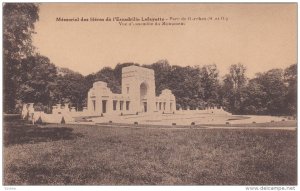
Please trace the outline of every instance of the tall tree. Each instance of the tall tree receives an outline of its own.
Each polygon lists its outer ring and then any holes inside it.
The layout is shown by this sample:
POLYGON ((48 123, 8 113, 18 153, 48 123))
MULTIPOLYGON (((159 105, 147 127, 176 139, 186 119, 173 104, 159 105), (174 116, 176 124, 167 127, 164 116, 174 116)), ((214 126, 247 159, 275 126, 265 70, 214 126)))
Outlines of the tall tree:
POLYGON ((102 81, 106 82, 108 86, 112 91, 114 93, 121 93, 121 83, 119 83, 119 81, 115 76, 114 70, 112 68, 108 67, 105 67, 98 72, 95 75, 94 81, 102 81))
POLYGON ((22 82, 20 80, 20 73, 28 71, 20 71, 22 59, 23 59, 29 56, 33 53, 32 39, 32 35, 34 32, 34 24, 39 18, 38 11, 39 13, 39 8, 37 4, 27 3, 5 3, 3 7, 3 64, 4 86, 4 112, 15 112, 16 100, 16 92, 22 82))
POLYGON ((71 106, 75 107, 79 110, 81 110, 84 105, 86 104, 87 92, 88 91, 90 87, 86 85, 86 81, 84 76, 78 73, 68 69, 64 68, 57 68, 58 72, 57 78, 56 79, 56 83, 55 90, 52 95, 52 100, 56 103, 67 103, 71 104, 71 106))
POLYGON ((17 74, 20 79, 20 84, 16 96, 17 99, 27 103, 29 102, 38 103, 48 106, 51 101, 53 100, 52 95, 56 86, 56 81, 57 75, 56 68, 54 64, 50 63, 50 61, 47 57, 43 56, 37 54, 37 55, 28 57, 22 60, 20 70, 23 73, 17 74))
POLYGON ((247 80, 245 73, 246 71, 246 67, 241 64, 235 64, 230 66, 229 72, 230 73, 225 76, 223 88, 224 88, 225 97, 227 105, 227 107, 231 112, 236 113, 240 112, 241 108, 242 96, 243 88, 245 87, 247 80))
POLYGON ((143 66, 154 70, 155 76, 156 94, 157 95, 159 95, 163 89, 169 88, 168 85, 169 82, 168 77, 171 71, 171 66, 168 61, 169 60, 160 60, 150 65, 145 65, 143 66))
MULTIPOLYGON (((285 82, 284 77, 284 71, 281 69, 272 69, 266 72, 256 74, 256 77, 250 80, 247 86, 244 91, 243 111, 242 112, 246 114, 253 114, 282 115, 291 114, 289 108, 294 106, 289 104, 295 103, 296 97, 295 92, 288 96, 288 90, 289 88, 288 83, 285 82)), ((292 81, 294 77, 289 76, 292 78, 286 77, 292 81)), ((291 88, 291 89, 293 93, 293 88, 291 88)))
POLYGON ((285 98, 287 89, 286 85, 284 84, 284 80, 283 76, 284 72, 282 69, 273 69, 263 73, 261 73, 257 74, 257 82, 262 85, 264 93, 265 91, 267 95, 267 97, 266 106, 268 114, 277 115, 282 114, 286 112, 285 102, 285 98))
POLYGON ((289 116, 290 115, 296 115, 297 111, 297 64, 294 64, 285 69, 284 74, 284 82, 286 83, 287 87, 287 92, 285 100, 289 116))
POLYGON ((220 103, 218 97, 219 82, 218 79, 219 73, 215 64, 210 64, 212 65, 206 65, 201 68, 201 85, 204 90, 206 90, 202 93, 204 93, 203 98, 204 100, 207 104, 209 106, 219 105, 220 103))
POLYGON ((261 84, 257 78, 255 78, 250 80, 246 88, 244 88, 243 95, 243 100, 241 109, 240 113, 243 114, 248 114, 261 115, 268 114, 268 110, 266 106, 268 99, 269 99, 266 90, 265 92, 265 87, 261 84))
POLYGON ((168 76, 168 87, 172 92, 175 95, 176 99, 177 109, 182 108, 186 108, 188 103, 186 91, 185 85, 186 81, 186 72, 184 69, 184 67, 178 66, 172 66, 171 69, 171 71, 168 76))

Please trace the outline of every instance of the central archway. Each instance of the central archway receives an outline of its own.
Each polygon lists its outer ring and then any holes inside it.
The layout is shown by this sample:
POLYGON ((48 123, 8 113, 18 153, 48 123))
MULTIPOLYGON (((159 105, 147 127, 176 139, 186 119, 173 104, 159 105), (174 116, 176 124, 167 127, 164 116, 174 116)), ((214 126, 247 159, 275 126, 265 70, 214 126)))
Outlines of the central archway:
POLYGON ((148 92, 148 86, 147 82, 142 82, 140 85, 140 103, 141 111, 143 112, 147 112, 148 110, 148 105, 147 101, 148 102, 147 98, 148 92))

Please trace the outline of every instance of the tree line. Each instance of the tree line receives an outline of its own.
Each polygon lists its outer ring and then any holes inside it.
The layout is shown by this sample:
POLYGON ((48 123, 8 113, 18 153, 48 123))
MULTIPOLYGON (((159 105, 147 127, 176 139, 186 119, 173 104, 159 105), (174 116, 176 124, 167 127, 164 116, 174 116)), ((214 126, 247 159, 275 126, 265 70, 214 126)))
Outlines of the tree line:
MULTIPOLYGON (((29 3, 23 4, 8 3, 4 5, 3 12, 3 63, 4 95, 4 112, 9 113, 15 113, 19 111, 23 103, 36 103, 37 109, 50 111, 52 105, 59 103, 68 103, 80 110, 86 105, 87 99, 87 93, 94 81, 103 81, 108 83, 108 87, 115 93, 121 93, 121 77, 122 68, 131 65, 140 65, 137 63, 119 63, 113 68, 109 67, 105 67, 95 73, 85 76, 66 68, 60 68, 51 63, 50 59, 36 52, 32 44, 32 34, 34 34, 34 24, 39 18, 38 14, 39 10, 38 5, 29 3)), ((141 66, 155 70, 156 95, 159 95, 163 89, 167 88, 171 90, 176 97, 177 108, 188 109, 202 109, 212 106, 223 106, 225 110, 237 114, 282 115, 295 115, 297 110, 297 64, 293 64, 285 69, 274 69, 264 72, 256 74, 254 78, 247 78, 246 73, 246 67, 240 63, 231 65, 226 76, 220 76, 219 72, 216 65, 212 64, 201 66, 180 66, 172 65, 166 60, 161 60, 149 65, 143 65, 141 66)))

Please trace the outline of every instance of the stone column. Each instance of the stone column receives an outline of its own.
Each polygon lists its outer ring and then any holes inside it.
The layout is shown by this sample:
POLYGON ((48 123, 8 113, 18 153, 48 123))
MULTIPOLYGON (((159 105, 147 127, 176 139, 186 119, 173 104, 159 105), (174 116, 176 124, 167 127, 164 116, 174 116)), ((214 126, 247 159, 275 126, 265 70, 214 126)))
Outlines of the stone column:
POLYGON ((22 119, 26 119, 24 118, 26 117, 28 113, 27 104, 23 104, 22 115, 22 119))
POLYGON ((62 108, 61 110, 61 104, 57 104, 56 107, 57 105, 57 114, 61 113, 62 108))
POLYGON ((83 107, 83 111, 84 113, 88 112, 88 111, 87 107, 83 107))
POLYGON ((102 111, 102 99, 97 99, 96 102, 96 110, 95 114, 97 115, 101 115, 102 111))
POLYGON ((57 106, 52 106, 52 114, 57 114, 57 106))
POLYGON ((166 108, 168 112, 171 112, 170 101, 168 99, 166 102, 166 108))
POLYGON ((120 102, 117 98, 116 101, 116 113, 118 113, 119 115, 120 111, 120 102))
POLYGON ((76 111, 75 107, 71 107, 71 112, 76 112, 76 111))
POLYGON ((106 110, 108 114, 111 114, 113 111, 113 100, 110 96, 107 100, 106 106, 106 110))
POLYGON ((67 102, 65 105, 64 111, 66 112, 70 112, 69 105, 67 102))
POLYGON ((92 113, 93 111, 93 105, 91 96, 91 92, 89 90, 87 100, 87 109, 89 113, 92 113))
POLYGON ((124 100, 120 100, 119 108, 122 113, 124 113, 124 100), (122 109, 121 110, 121 108, 122 108, 122 109))
POLYGON ((33 120, 33 119, 34 115, 33 117, 34 113, 34 103, 29 103, 28 110, 29 116, 29 120, 33 120))

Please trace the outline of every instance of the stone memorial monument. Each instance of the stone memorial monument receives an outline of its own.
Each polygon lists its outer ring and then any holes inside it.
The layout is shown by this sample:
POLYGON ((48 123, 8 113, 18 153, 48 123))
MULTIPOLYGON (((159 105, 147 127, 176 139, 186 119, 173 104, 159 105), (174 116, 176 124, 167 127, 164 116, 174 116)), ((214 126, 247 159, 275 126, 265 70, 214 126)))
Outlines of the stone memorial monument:
POLYGON ((150 113, 154 112, 171 113, 176 110, 176 101, 175 97, 170 90, 166 89, 158 96, 155 95, 155 85, 154 70, 142 67, 136 66, 129 66, 122 69, 122 93, 118 94, 112 93, 112 91, 107 87, 107 83, 100 81, 94 83, 92 88, 88 91, 88 100, 87 109, 89 113, 93 115, 114 114, 127 114, 150 113))

